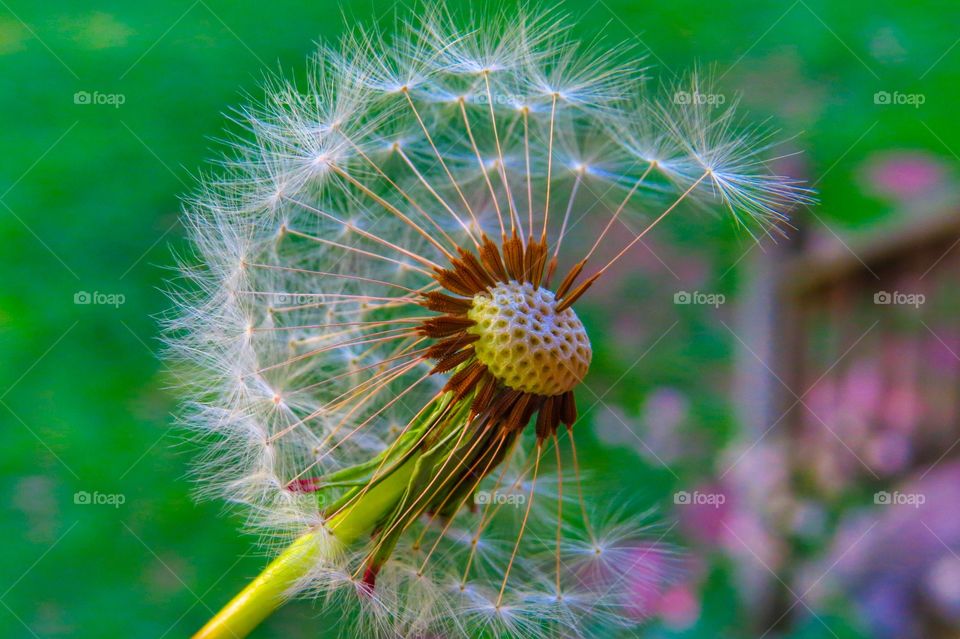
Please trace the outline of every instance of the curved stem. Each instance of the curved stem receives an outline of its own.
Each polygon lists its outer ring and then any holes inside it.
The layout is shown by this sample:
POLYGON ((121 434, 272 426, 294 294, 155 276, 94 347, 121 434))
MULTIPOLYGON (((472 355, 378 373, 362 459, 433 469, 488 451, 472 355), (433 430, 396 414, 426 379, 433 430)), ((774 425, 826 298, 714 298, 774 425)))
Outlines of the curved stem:
POLYGON ((337 544, 347 546, 374 527, 402 495, 413 472, 417 456, 413 456, 387 477, 366 492, 364 496, 329 520, 324 529, 315 529, 301 536, 268 565, 263 571, 195 634, 192 639, 242 639, 286 601, 292 588, 305 576, 324 552, 335 551, 337 544))
POLYGON ((212 639, 245 637, 268 616, 283 603, 287 590, 304 575, 320 551, 315 532, 300 537, 278 557, 223 608, 198 632, 194 635, 194 639, 212 639))

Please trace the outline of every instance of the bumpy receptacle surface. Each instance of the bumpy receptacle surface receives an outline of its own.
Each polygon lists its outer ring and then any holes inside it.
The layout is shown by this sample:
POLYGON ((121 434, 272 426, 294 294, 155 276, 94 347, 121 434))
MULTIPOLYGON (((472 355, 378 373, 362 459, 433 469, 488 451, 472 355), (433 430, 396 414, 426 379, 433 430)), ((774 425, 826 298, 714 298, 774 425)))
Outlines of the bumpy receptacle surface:
POLYGON ((575 387, 586 374, 592 357, 592 350, 583 325, 573 310, 569 308, 557 313, 554 293, 544 288, 534 289, 531 283, 512 282, 499 284, 490 290, 476 295, 468 315, 476 324, 468 330, 481 338, 474 344, 477 357, 497 379, 510 388, 529 393, 549 396, 561 394, 575 387))

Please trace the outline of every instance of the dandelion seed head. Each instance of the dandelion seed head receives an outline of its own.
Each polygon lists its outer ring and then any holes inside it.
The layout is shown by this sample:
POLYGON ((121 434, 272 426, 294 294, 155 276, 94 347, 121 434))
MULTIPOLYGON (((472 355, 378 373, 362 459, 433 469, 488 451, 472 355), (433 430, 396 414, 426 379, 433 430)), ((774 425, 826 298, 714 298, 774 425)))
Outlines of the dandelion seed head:
MULTIPOLYGON (((642 59, 599 41, 583 45, 573 38, 562 16, 502 10, 460 18, 444 7, 425 7, 390 34, 372 29, 347 35, 340 47, 318 49, 304 84, 273 78, 261 98, 232 114, 239 130, 214 176, 205 178, 185 210, 194 253, 183 257, 183 277, 192 283, 173 293, 178 309, 169 326, 170 345, 186 380, 183 422, 201 442, 196 473, 199 494, 232 504, 270 554, 312 534, 316 560, 288 593, 315 597, 359 619, 362 636, 588 636, 591 627, 631 625, 639 616, 617 589, 649 557, 651 588, 666 579, 669 552, 652 543, 640 516, 589 512, 573 438, 581 426, 576 395, 589 377, 592 345, 576 309, 589 300, 592 284, 680 204, 697 200, 764 231, 810 197, 799 184, 768 172, 762 159, 772 143, 768 135, 740 125, 732 98, 724 105, 678 104, 643 87, 642 59), (391 481, 405 484, 361 528, 347 535, 351 513, 365 510, 391 481)), ((708 91, 702 74, 692 74, 683 90, 708 91)))

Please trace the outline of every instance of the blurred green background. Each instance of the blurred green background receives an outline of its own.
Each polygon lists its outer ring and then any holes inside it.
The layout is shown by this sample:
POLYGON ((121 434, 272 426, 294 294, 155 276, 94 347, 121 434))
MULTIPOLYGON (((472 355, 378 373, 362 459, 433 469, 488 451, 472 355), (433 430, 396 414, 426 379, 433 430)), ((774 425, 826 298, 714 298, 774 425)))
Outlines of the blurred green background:
MULTIPOLYGON (((194 504, 186 473, 191 451, 169 432, 176 397, 166 389, 173 381, 159 358, 157 315, 168 307, 162 288, 171 271, 171 249, 183 244, 177 198, 191 190, 192 176, 214 153, 226 110, 256 91, 265 69, 302 76, 313 41, 333 39, 354 20, 391 22, 396 5, 389 2, 228 2, 221 0, 90 2, 0 0, 0 114, 3 136, 0 170, 0 471, 0 637, 182 637, 194 630, 262 566, 263 560, 217 504, 194 504), (122 496, 123 504, 75 504, 79 491, 122 496), (74 303, 81 293, 122 296, 122 305, 74 303)), ((697 62, 716 64, 723 89, 740 91, 751 114, 793 134, 788 149, 804 151, 791 170, 815 183, 823 201, 815 215, 832 228, 870 227, 890 214, 890 204, 860 187, 864 160, 882 149, 911 149, 953 166, 960 143, 957 125, 960 5, 882 0, 838 3, 821 0, 773 2, 584 0, 558 3, 586 38, 603 29, 612 42, 635 42, 648 52, 652 77, 666 80, 697 62), (875 104, 877 91, 924 95, 922 106, 875 104)), ((603 401, 625 419, 637 418, 654 389, 668 387, 689 396, 688 445, 668 467, 637 453, 629 440, 618 445, 588 437, 586 457, 603 461, 603 477, 669 514, 672 491, 697 480, 697 473, 738 429, 727 383, 734 338, 699 308, 644 302, 670 274, 655 265, 632 282, 642 330, 631 333, 634 343, 597 336, 596 385, 616 379, 646 351, 650 351, 603 401)), ((738 273, 728 270, 750 245, 721 224, 696 220, 675 225, 659 239, 673 270, 699 269, 696 279, 736 300, 738 273)), ((661 637, 747 637, 742 601, 725 558, 713 557, 698 588, 702 602, 696 622, 679 630, 654 624, 644 632, 661 637)), ((258 632, 263 637, 325 637, 310 605, 296 604, 281 611, 258 632)), ((843 605, 823 613, 836 637, 868 636, 843 605)), ((830 636, 814 621, 788 630, 790 638, 830 636)), ((604 420, 602 406, 589 417, 604 420)))

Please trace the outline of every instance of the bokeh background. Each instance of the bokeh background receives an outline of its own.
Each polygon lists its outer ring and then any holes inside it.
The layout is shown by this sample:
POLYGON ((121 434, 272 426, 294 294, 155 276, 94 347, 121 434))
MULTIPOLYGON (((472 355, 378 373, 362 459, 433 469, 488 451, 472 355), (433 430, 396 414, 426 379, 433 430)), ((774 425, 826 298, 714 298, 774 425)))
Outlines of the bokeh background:
MULTIPOLYGON (((740 93, 749 114, 789 133, 781 170, 810 181, 820 192, 820 206, 795 212, 796 229, 787 240, 758 246, 712 218, 673 220, 633 257, 628 276, 593 299, 585 320, 594 325, 616 303, 617 325, 593 336, 597 353, 589 384, 601 401, 589 396, 584 463, 639 507, 656 507, 663 523, 655 541, 684 548, 684 574, 667 590, 638 593, 638 605, 655 617, 636 637, 954 638, 960 630, 960 325, 957 320, 960 220, 957 204, 960 88, 960 5, 932 2, 796 0, 792 2, 572 0, 558 4, 586 38, 599 32, 647 51, 652 77, 666 80, 698 63, 714 65, 724 97, 740 93)), ((314 40, 334 38, 354 20, 392 22, 392 2, 145 0, 136 3, 0 0, 0 431, 0 637, 187 637, 264 563, 218 504, 194 504, 186 474, 191 449, 170 433, 174 378, 160 360, 157 316, 168 307, 162 290, 182 237, 177 197, 191 190, 192 175, 214 154, 227 108, 254 94, 266 70, 301 76, 314 40)), ((284 609, 259 630, 260 637, 333 636, 315 608, 300 602, 284 609)))

